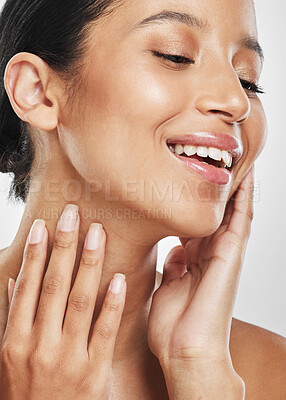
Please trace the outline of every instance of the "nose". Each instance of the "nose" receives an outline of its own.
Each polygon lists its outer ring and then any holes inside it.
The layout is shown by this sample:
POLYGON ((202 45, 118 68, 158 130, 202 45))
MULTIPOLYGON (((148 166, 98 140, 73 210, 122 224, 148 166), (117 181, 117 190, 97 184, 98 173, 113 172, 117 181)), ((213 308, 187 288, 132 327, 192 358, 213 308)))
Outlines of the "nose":
POLYGON ((205 115, 216 115, 225 122, 241 124, 247 120, 250 114, 251 106, 249 99, 244 89, 241 84, 236 72, 232 67, 230 68, 220 68, 219 72, 211 68, 208 70, 208 76, 205 75, 200 77, 198 89, 198 96, 196 97, 195 104, 196 109, 205 115))

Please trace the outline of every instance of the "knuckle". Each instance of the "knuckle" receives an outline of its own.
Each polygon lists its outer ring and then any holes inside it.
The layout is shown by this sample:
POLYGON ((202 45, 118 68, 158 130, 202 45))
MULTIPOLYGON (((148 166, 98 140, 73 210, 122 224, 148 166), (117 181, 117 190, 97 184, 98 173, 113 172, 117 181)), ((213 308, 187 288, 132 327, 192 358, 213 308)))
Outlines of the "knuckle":
POLYGON ((25 293, 29 292, 37 286, 37 282, 27 276, 26 276, 23 274, 21 274, 17 279, 17 283, 14 290, 14 295, 13 293, 14 298, 22 297, 25 293))
POLYGON ((251 209, 247 209, 246 211, 240 211, 240 213, 247 217, 250 221, 251 222, 254 218, 254 211, 251 207, 251 209))
POLYGON ((81 391, 82 395, 88 397, 97 398, 98 396, 98 384, 96 383, 95 382, 93 377, 91 376, 87 376, 87 377, 83 379, 80 386, 81 386, 81 391))
MULTIPOLYGON (((98 394, 95 391, 93 386, 89 383, 85 383, 81 385, 81 392, 83 396, 94 396, 93 393, 98 394)), ((96 398, 95 396, 94 398, 96 398)))
POLYGON ((255 190, 255 186, 253 182, 250 187, 250 197, 251 201, 253 201, 255 190))
POLYGON ((61 251, 59 252, 70 250, 72 246, 74 241, 71 232, 65 232, 57 231, 54 241, 53 248, 57 251, 61 251))
POLYGON ((25 354, 24 347, 19 344, 13 343, 9 342, 11 341, 7 341, 2 345, 1 350, 1 362, 5 365, 12 365, 16 363, 25 358, 25 354))
POLYGON ((251 208, 246 210, 242 210, 236 209, 235 211, 240 214, 244 219, 245 217, 248 218, 251 222, 254 218, 254 212, 253 208, 251 208))
POLYGON ((29 355, 28 360, 28 364, 31 370, 38 370, 40 367, 41 371, 51 369, 53 365, 53 361, 48 352, 43 350, 39 348, 37 348, 29 355))
POLYGON ((108 324, 104 323, 96 327, 95 331, 96 335, 102 339, 107 340, 113 337, 113 329, 108 324))
POLYGON ((97 255, 93 252, 95 251, 85 249, 82 254, 81 265, 82 267, 86 267, 88 269, 97 267, 99 263, 99 259, 97 255))
POLYGON ((254 211, 252 207, 250 210, 248 210, 247 214, 249 219, 251 220, 249 221, 253 221, 254 217, 254 211))
POLYGON ((82 293, 73 293, 71 292, 69 299, 69 305, 71 309, 77 312, 84 312, 88 310, 90 302, 89 299, 89 297, 82 293))
POLYGON ((107 310, 112 312, 116 311, 115 312, 119 311, 120 307, 120 304, 117 299, 116 296, 112 296, 110 292, 109 295, 106 299, 105 299, 103 307, 107 310))
POLYGON ((224 258, 218 255, 211 255, 209 258, 209 262, 216 263, 224 264, 228 264, 228 261, 224 258))
POLYGON ((46 275, 43 281, 42 290, 43 293, 46 294, 56 294, 62 290, 64 285, 64 279, 62 276, 56 275, 46 275))
POLYGON ((5 366, 12 365, 15 363, 15 360, 12 348, 10 346, 6 345, 1 348, 1 365, 5 366))
POLYGON ((242 254, 243 250, 243 244, 240 239, 240 237, 238 241, 237 238, 237 236, 235 236, 231 239, 228 239, 225 243, 226 248, 228 248, 229 246, 230 249, 235 248, 237 250, 238 254, 242 254))
POLYGON ((44 258, 44 254, 42 248, 42 246, 37 243, 35 244, 28 244, 28 245, 23 257, 24 261, 29 262, 33 261, 35 262, 40 261, 44 258))
POLYGON ((14 294, 13 293, 14 298, 22 297, 24 294, 26 290, 28 283, 28 279, 24 276, 19 276, 19 277, 17 280, 17 284, 15 285, 14 294))
POLYGON ((55 363, 54 368, 58 371, 58 375, 65 379, 67 381, 74 381, 78 379, 78 370, 79 364, 73 362, 73 364, 70 360, 66 360, 62 359, 55 363))

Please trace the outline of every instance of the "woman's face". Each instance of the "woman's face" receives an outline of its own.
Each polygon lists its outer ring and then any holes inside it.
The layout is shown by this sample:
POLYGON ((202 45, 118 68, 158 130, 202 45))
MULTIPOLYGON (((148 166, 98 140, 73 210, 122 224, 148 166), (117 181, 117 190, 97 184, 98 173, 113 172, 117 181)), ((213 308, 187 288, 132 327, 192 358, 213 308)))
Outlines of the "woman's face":
MULTIPOLYGON (((111 15, 92 28, 86 60, 86 66, 82 73, 82 86, 77 95, 77 107, 73 111, 65 109, 60 121, 59 129, 60 139, 73 165, 85 180, 100 182, 102 188, 96 195, 114 207, 135 209, 147 213, 154 211, 152 219, 161 229, 163 234, 185 236, 207 236, 217 229, 222 219, 227 201, 233 193, 263 148, 266 137, 266 119, 260 99, 242 80, 258 83, 262 66, 260 57, 250 40, 246 48, 240 41, 247 35, 257 39, 255 14, 251 0, 163 0, 131 0, 125 2, 111 15), (203 132, 217 132, 236 138, 241 144, 242 155, 237 164, 232 167, 228 183, 214 182, 198 173, 175 156, 167 146, 167 139, 196 134, 201 137, 203 132), (164 11, 171 11, 173 18, 159 20, 139 25, 142 20, 164 11), (208 27, 199 25, 194 18, 183 18, 179 13, 190 14, 208 23, 208 27), (179 56, 169 60, 158 56, 156 52, 179 56)), ((222 150, 220 143, 216 146, 222 150)))

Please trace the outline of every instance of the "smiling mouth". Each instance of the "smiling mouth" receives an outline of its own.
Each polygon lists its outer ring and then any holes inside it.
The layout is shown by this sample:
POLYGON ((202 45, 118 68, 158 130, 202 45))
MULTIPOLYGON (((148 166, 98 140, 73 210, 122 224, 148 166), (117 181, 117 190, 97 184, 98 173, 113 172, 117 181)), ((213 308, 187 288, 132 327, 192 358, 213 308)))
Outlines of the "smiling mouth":
POLYGON ((174 143, 166 143, 170 151, 178 156, 190 159, 195 159, 205 164, 211 165, 219 168, 223 168, 229 171, 233 170, 232 169, 233 163, 233 158, 231 154, 226 150, 224 150, 213 147, 198 146, 178 144, 174 143))

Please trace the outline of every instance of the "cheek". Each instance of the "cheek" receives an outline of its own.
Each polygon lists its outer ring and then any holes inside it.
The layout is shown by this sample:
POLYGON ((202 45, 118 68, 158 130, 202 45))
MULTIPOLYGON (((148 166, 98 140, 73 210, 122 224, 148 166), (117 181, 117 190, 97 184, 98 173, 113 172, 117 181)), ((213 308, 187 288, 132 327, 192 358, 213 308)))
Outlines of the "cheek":
POLYGON ((170 70, 163 76, 159 72, 162 68, 152 68, 144 62, 135 64, 128 60, 123 60, 116 58, 111 65, 103 68, 104 62, 90 63, 99 67, 88 69, 85 80, 86 82, 80 96, 78 118, 74 118, 73 125, 73 130, 78 141, 76 145, 77 150, 85 156, 87 168, 83 175, 89 173, 93 175, 94 171, 102 170, 105 164, 106 175, 111 174, 113 169, 118 173, 118 164, 122 172, 139 168, 144 154, 144 164, 148 153, 154 162, 154 152, 159 152, 162 145, 160 136, 156 134, 156 129, 182 109, 182 101, 181 90, 175 80, 170 79, 170 70))
POLYGON ((242 136, 243 145, 245 154, 240 161, 237 166, 237 175, 235 175, 234 182, 229 197, 229 199, 238 187, 246 173, 250 167, 255 161, 258 157, 262 151, 265 145, 267 139, 268 129, 266 116, 260 99, 256 99, 252 104, 251 114, 248 120, 243 124, 241 138, 242 136))
POLYGON ((249 164, 251 164, 255 161, 262 151, 265 145, 267 137, 268 129, 266 117, 261 101, 258 98, 257 101, 253 102, 252 109, 252 116, 247 122, 244 130, 247 142, 247 157, 249 161, 249 164))
MULTIPOLYGON (((98 67, 88 70, 85 83, 78 98, 78 107, 74 107, 74 111, 68 113, 73 116, 72 120, 66 119, 61 131, 62 144, 73 165, 82 177, 88 181, 99 179, 104 182, 107 180, 112 182, 116 191, 120 191, 122 184, 121 180, 125 182, 129 179, 143 179, 159 168, 156 164, 157 157, 154 156, 161 145, 161 136, 155 135, 157 127, 161 125, 163 121, 171 117, 174 108, 178 109, 178 104, 174 101, 171 88, 157 76, 150 72, 146 65, 133 65, 128 68, 116 68, 116 59, 113 64, 106 68, 98 67)), ((96 65, 103 65, 99 61, 96 65)))
POLYGON ((89 97, 88 104, 92 104, 94 118, 101 114, 103 120, 114 121, 118 124, 133 130, 134 133, 142 128, 152 129, 152 132, 165 121, 180 111, 182 107, 182 98, 181 91, 176 80, 176 76, 172 79, 169 74, 176 74, 176 72, 166 72, 162 74, 162 69, 150 62, 144 61, 136 63, 127 56, 123 60, 119 56, 112 65, 105 70, 93 71, 90 77, 90 81, 88 97, 89 97))

